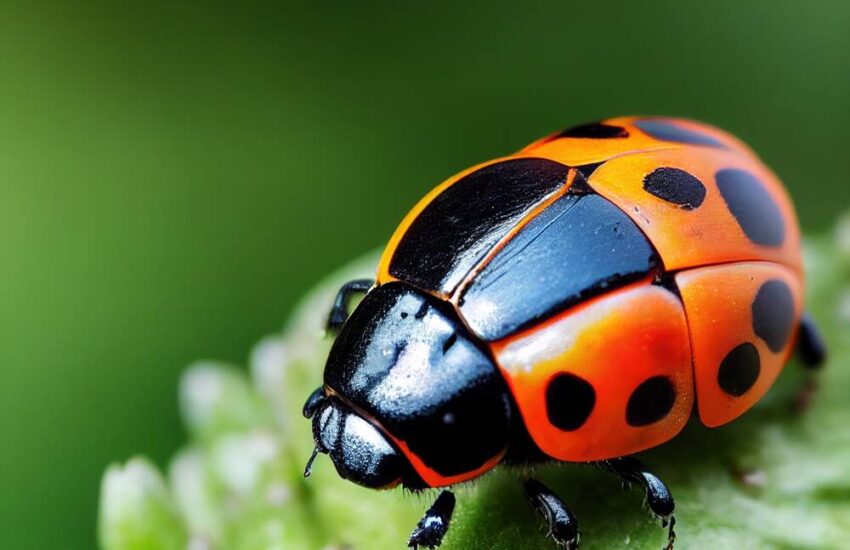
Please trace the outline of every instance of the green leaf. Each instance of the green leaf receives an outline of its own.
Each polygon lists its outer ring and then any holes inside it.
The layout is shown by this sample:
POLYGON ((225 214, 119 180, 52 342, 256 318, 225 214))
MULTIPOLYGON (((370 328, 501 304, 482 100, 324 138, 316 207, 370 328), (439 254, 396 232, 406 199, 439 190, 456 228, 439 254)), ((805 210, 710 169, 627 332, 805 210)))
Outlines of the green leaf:
MULTIPOLYGON (((346 280, 371 275, 378 257, 370 255, 329 278, 306 297, 282 335, 262 339, 251 355, 250 382, 234 369, 205 366, 186 376, 181 393, 184 413, 193 441, 171 464, 171 498, 159 484, 149 505, 127 505, 119 492, 104 490, 101 506, 101 542, 104 549, 169 548, 162 540, 180 543, 182 532, 212 548, 246 550, 275 548, 380 550, 402 548, 411 530, 436 495, 434 491, 416 494, 401 490, 372 491, 339 479, 329 459, 320 456, 308 481, 301 474, 313 446, 310 425, 299 413, 308 394, 321 383, 324 360, 330 345, 321 328, 336 289, 346 280), (218 380, 221 390, 212 401, 203 390, 209 379, 218 380), (158 545, 138 546, 146 533, 158 545), (160 518, 148 525, 146 517, 160 518)), ((808 410, 799 414, 792 405, 807 376, 797 364, 790 364, 769 394, 751 411, 730 425, 710 430, 693 420, 678 438, 641 456, 668 484, 677 500, 678 548, 828 549, 846 547, 850 536, 850 407, 847 400, 850 371, 850 225, 847 217, 833 236, 812 240, 806 246, 810 309, 825 328, 832 358, 818 378, 820 388, 808 410)), ((661 549, 666 533, 646 512, 640 490, 623 491, 618 480, 592 465, 552 464, 536 468, 536 473, 572 507, 582 526, 582 546, 585 550, 614 548, 661 549)), ((443 547, 447 550, 555 548, 543 539, 542 524, 525 503, 517 484, 517 469, 502 468, 457 489, 458 506, 443 547)), ((103 487, 111 486, 115 470, 109 470, 103 487)))
POLYGON ((99 538, 102 547, 126 550, 178 550, 186 547, 186 529, 178 513, 176 506, 161 474, 145 459, 137 458, 129 461, 125 466, 111 465, 105 474, 101 486, 99 526, 99 538))
POLYGON ((189 367, 181 379, 179 395, 180 409, 185 424, 192 436, 199 440, 211 442, 227 433, 248 430, 254 427, 267 425, 269 420, 267 404, 255 392, 240 369, 228 365, 210 362, 199 362, 189 367))

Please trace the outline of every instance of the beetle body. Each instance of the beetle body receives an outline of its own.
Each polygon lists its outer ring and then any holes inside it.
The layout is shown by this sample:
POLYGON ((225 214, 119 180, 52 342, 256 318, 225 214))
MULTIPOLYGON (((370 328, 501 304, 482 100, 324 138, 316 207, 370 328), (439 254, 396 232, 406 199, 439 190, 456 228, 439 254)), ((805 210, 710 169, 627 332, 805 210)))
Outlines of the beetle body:
POLYGON ((802 267, 799 230, 793 207, 781 183, 744 143, 713 127, 682 119, 622 117, 577 127, 539 140, 513 155, 477 165, 445 181, 416 205, 399 226, 382 256, 375 284, 342 328, 329 356, 313 429, 320 450, 330 453, 342 475, 370 486, 442 487, 475 478, 504 460, 601 461, 625 456, 662 444, 679 433, 694 410, 705 426, 720 426, 743 414, 767 392, 791 354, 802 312, 802 267), (388 444, 382 475, 365 482, 346 470, 345 438, 344 417, 362 418, 388 444))

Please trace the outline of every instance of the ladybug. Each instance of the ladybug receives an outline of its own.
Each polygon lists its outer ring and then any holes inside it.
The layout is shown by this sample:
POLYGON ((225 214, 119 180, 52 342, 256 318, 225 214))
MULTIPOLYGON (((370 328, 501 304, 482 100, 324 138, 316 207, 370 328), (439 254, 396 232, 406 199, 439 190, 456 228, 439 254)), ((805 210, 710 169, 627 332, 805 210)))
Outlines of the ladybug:
MULTIPOLYGON (((315 449, 305 471, 307 476, 318 453, 328 453, 341 477, 370 488, 445 488, 477 477, 499 465, 553 461, 594 463, 644 490, 649 509, 668 529, 668 549, 674 544, 674 499, 663 482, 632 455, 675 438, 693 413, 709 428, 726 424, 751 408, 770 388, 794 349, 808 368, 822 364, 826 348, 812 320, 803 313, 800 233, 793 205, 778 179, 743 142, 714 127, 682 118, 620 117, 574 127, 536 141, 515 154, 473 166, 441 184, 417 204, 394 233, 380 261, 376 281, 352 281, 339 290, 327 326, 337 334, 326 363, 323 385, 306 400, 304 415, 312 420, 315 449), (366 293, 349 318, 346 303, 354 293, 366 293)), ((557 544, 573 550, 579 544, 578 522, 564 501, 539 481, 526 475, 521 480, 529 501, 548 523, 548 532, 557 544)), ((413 531, 407 546, 431 548, 441 545, 456 502, 451 490, 444 489, 413 531)))

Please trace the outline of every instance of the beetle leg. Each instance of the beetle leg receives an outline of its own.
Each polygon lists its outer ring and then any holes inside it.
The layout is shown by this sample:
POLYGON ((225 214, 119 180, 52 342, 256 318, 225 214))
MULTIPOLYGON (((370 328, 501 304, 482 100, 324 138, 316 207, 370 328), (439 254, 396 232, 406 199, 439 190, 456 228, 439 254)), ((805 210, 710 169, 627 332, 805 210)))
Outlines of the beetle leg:
POLYGON ((323 388, 320 387, 313 391, 306 401, 302 409, 302 413, 305 418, 310 419, 326 399, 323 388))
POLYGON ((675 504, 672 494, 663 482, 653 473, 634 457, 624 457, 605 461, 599 464, 605 469, 617 475, 625 482, 639 484, 645 491, 647 504, 653 514, 661 520, 663 527, 668 527, 668 540, 664 550, 672 550, 676 535, 674 530, 675 522, 675 504))
POLYGON ((432 549, 440 546, 443 538, 447 532, 456 501, 453 492, 444 489, 434 503, 426 512, 413 531, 408 541, 408 547, 416 550, 420 547, 432 549))
POLYGON ((814 369, 822 366, 827 357, 827 347, 822 335, 812 317, 808 314, 803 314, 798 330, 798 336, 796 350, 797 356, 806 368, 810 369, 814 369))
POLYGON ((797 335, 796 354, 798 359, 806 370, 807 374, 804 384, 796 393, 793 403, 793 409, 797 412, 803 412, 809 407, 817 390, 817 378, 814 373, 823 365, 827 357, 827 347, 821 333, 810 314, 804 313, 800 321, 797 335))
POLYGON ((359 279, 345 283, 339 291, 335 299, 327 321, 326 328, 328 332, 334 333, 339 331, 348 317, 348 300, 353 293, 366 293, 374 285, 375 281, 366 279, 359 279))
POLYGON ((546 520, 548 530, 546 537, 551 537, 558 545, 569 550, 574 550, 578 547, 580 536, 578 521, 571 511, 557 495, 541 482, 532 478, 523 481, 523 487, 527 498, 532 507, 546 520))

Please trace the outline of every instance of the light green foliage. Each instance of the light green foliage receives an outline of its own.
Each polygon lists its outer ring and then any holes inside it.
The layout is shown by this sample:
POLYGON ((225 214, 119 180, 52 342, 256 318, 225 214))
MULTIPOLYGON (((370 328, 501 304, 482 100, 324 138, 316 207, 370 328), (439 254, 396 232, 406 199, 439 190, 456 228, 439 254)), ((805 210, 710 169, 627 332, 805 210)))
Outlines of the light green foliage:
MULTIPOLYGON (((250 373, 224 365, 201 364, 190 367, 180 386, 181 408, 191 441, 171 462, 167 482, 142 458, 109 469, 103 480, 100 520, 101 546, 107 550, 187 548, 240 550, 350 548, 358 550, 398 549, 435 494, 366 490, 339 479, 327 457, 320 456, 308 481, 301 474, 312 447, 310 427, 299 411, 309 392, 320 384, 323 361, 330 343, 320 328, 335 290, 343 281, 372 272, 376 257, 370 256, 332 277, 306 298, 283 334, 261 340, 251 355, 250 373)), ((680 548, 846 549, 850 532, 850 360, 850 218, 843 219, 835 235, 807 242, 809 307, 827 331, 832 357, 819 379, 819 391, 807 412, 798 415, 791 407, 806 375, 792 363, 766 398, 752 411, 729 426, 710 430, 693 421, 677 439, 642 456, 670 486, 677 499, 680 548)), ((593 466, 556 464, 539 468, 537 473, 570 504, 581 521, 584 549, 632 548, 657 550, 663 546, 665 532, 647 516, 639 490, 622 492, 618 481, 593 466)), ((443 548, 450 550, 546 548, 540 524, 521 497, 514 471, 502 469, 458 489, 458 508, 443 548)))
POLYGON ((184 546, 187 539, 187 530, 162 475, 144 458, 136 458, 122 466, 112 465, 103 477, 99 522, 102 547, 130 550, 166 550, 184 546))

